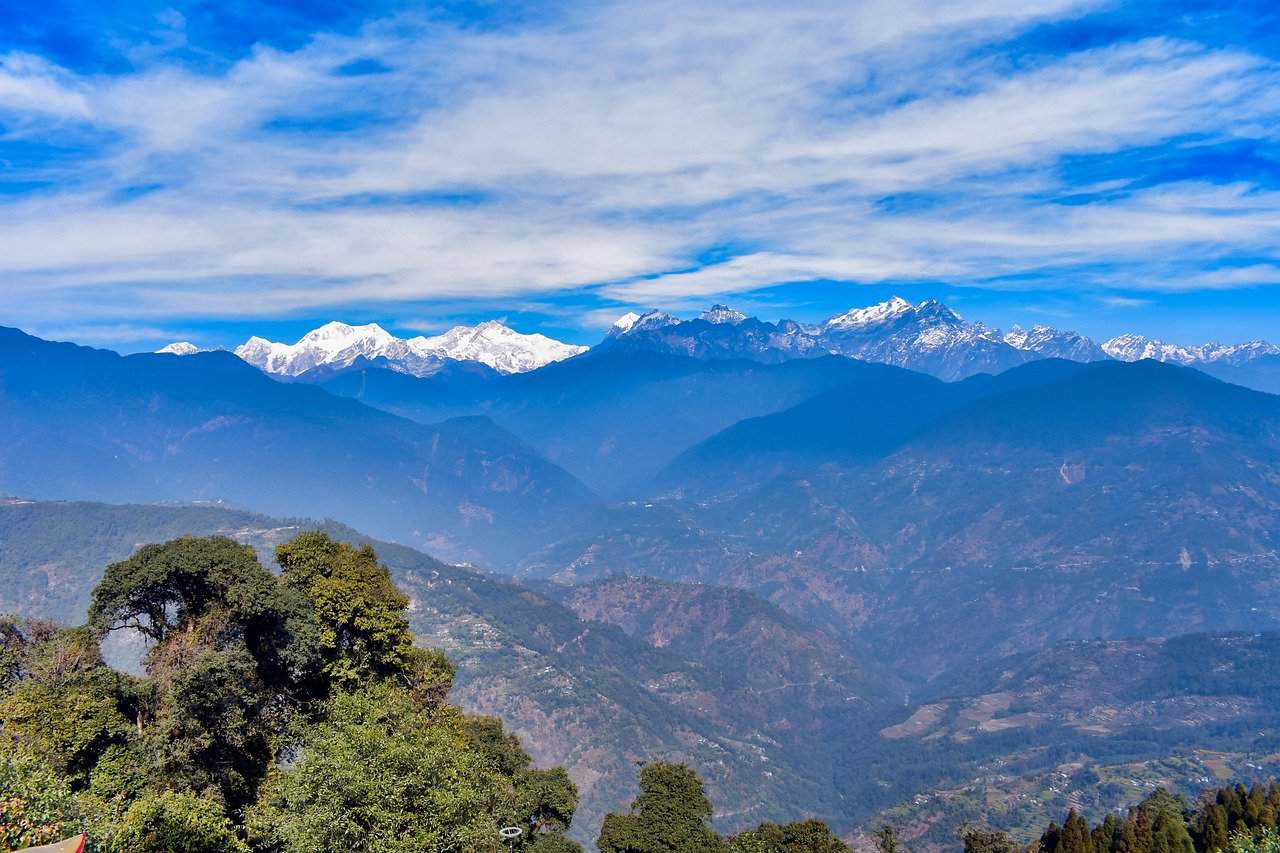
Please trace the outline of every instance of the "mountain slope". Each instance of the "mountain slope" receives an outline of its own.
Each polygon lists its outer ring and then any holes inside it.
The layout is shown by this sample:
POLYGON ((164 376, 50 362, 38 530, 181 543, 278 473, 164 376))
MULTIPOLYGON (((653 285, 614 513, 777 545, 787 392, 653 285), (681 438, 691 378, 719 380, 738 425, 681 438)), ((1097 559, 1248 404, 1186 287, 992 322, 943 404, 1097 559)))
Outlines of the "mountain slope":
POLYGON ((900 711, 865 750, 872 755, 907 754, 935 774, 923 790, 907 792, 902 801, 863 823, 869 831, 890 820, 913 851, 952 850, 963 822, 975 821, 1013 832, 1021 842, 1032 843, 1050 819, 1060 821, 1072 807, 1095 822, 1107 813, 1134 804, 1159 787, 1194 797, 1225 780, 1252 782, 1280 772, 1280 758, 1274 748, 1280 735, 1280 715, 1275 711, 1280 685, 1273 659, 1280 650, 1280 634, 1195 634, 1168 639, 1065 642, 1035 653, 1001 659, 967 673, 951 685, 955 691, 933 696, 900 711))
POLYGON ((0 331, 0 490, 43 498, 90 498, 116 501, 227 500, 273 513, 338 517, 387 537, 426 544, 442 553, 499 564, 512 561, 534 543, 553 541, 596 501, 582 484, 485 418, 456 419, 430 426, 416 424, 306 385, 277 383, 228 353, 128 356, 43 341, 10 329, 0 331))
POLYGON ((682 486, 704 495, 726 480, 698 463, 707 458, 731 459, 738 469, 770 471, 769 460, 781 446, 797 453, 817 445, 806 474, 859 519, 892 565, 1076 565, 1121 559, 1179 561, 1184 547, 1195 561, 1217 561, 1275 554, 1277 542, 1262 519, 1280 519, 1280 398, 1220 382, 1198 372, 1148 361, 1131 364, 1104 362, 1086 366, 1038 362, 994 379, 979 379, 956 386, 919 384, 918 388, 848 386, 783 413, 732 427, 689 454, 682 486))
POLYGON ((664 472, 650 501, 609 509, 597 527, 530 555, 522 571, 578 581, 619 571, 748 588, 818 627, 871 640, 876 653, 924 679, 979 655, 1030 650, 1057 639, 1280 628, 1280 540, 1280 399, 1221 382, 1194 371, 1153 362, 1080 364, 1048 360, 952 386, 919 379, 920 390, 895 399, 893 385, 863 396, 847 387, 781 413, 737 425, 696 448, 664 472), (826 441, 823 453, 802 452, 826 441))
MULTIPOLYGON (((445 564, 410 548, 373 540, 343 525, 280 519, 218 507, 116 505, 11 501, 0 503, 0 612, 76 621, 82 618, 92 589, 107 563, 125 558, 142 544, 183 535, 226 535, 255 547, 269 566, 274 548, 304 529, 320 528, 342 541, 371 542, 410 601, 410 624, 421 643, 445 649, 459 666, 454 699, 470 712, 500 715, 540 764, 566 766, 583 795, 575 824, 580 837, 593 839, 603 813, 621 808, 633 797, 634 761, 666 758, 694 763, 715 791, 725 827, 796 818, 821 803, 834 815, 845 809, 825 783, 826 765, 817 758, 835 738, 846 736, 880 695, 847 648, 741 592, 668 588, 666 598, 690 619, 714 605, 720 614, 714 639, 701 621, 689 623, 700 640, 672 646, 649 636, 633 636, 584 612, 581 616, 548 595, 470 569, 445 564), (779 677, 821 683, 780 686, 766 662, 780 664, 779 677), (792 712, 802 706, 809 710, 801 721, 792 712)), ((604 604, 610 590, 598 586, 593 597, 609 613, 626 612, 633 600, 620 596, 616 608, 604 604)))
POLYGON ((829 357, 767 365, 745 360, 701 360, 658 353, 595 351, 533 372, 486 381, 481 377, 440 374, 419 379, 383 370, 353 370, 322 382, 325 389, 425 423, 462 414, 483 414, 514 433, 601 492, 615 492, 648 479, 684 449, 742 419, 786 408, 865 373, 869 367, 847 359, 829 357))
POLYGON ((980 373, 997 373, 1037 357, 1008 344, 997 331, 966 322, 956 313, 933 299, 914 305, 896 297, 886 303, 848 312, 829 319, 821 328, 819 340, 826 350, 863 360, 890 364, 924 372, 949 380, 958 379, 980 373))

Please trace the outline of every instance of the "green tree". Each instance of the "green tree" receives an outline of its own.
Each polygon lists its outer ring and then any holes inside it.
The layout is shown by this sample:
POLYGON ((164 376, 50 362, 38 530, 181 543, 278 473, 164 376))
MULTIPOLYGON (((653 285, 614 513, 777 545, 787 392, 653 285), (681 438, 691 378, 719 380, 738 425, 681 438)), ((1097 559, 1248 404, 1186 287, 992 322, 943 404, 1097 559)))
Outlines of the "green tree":
POLYGON ((121 710, 126 691, 124 678, 104 665, 94 633, 87 629, 51 630, 41 625, 14 644, 20 677, 10 685, 7 695, 0 699, 0 723, 8 732, 19 734, 38 744, 76 787, 84 787, 99 756, 112 744, 123 742, 130 733, 129 721, 121 710))
POLYGON ((1212 853, 1226 849, 1231 840, 1228 828, 1228 823, 1226 810, 1220 803, 1215 802, 1206 805, 1198 817, 1197 822, 1198 848, 1206 853, 1212 853))
POLYGON ((835 836, 827 824, 818 820, 805 820, 786 824, 764 823, 755 829, 734 836, 728 840, 728 849, 734 853, 848 853, 849 848, 835 836))
POLYGON ((559 767, 548 769, 520 769, 512 777, 515 796, 516 818, 529 827, 528 835, 535 839, 541 835, 562 833, 568 830, 578 805, 578 791, 565 770, 559 767))
POLYGON ((1041 838, 1041 850, 1045 853, 1094 853, 1094 842, 1088 822, 1073 809, 1071 809, 1066 820, 1060 829, 1051 824, 1050 830, 1041 838))
POLYGON ((897 853, 899 846, 895 830, 892 825, 886 823, 878 830, 873 834, 876 840, 876 845, 879 853, 897 853))
POLYGON ((43 842, 68 834, 84 813, 92 851, 241 853, 250 839, 258 852, 403 849, 484 853, 506 850, 497 827, 514 824, 524 830, 517 843, 524 853, 582 853, 565 835, 578 804, 578 790, 563 769, 535 769, 522 745, 494 718, 468 718, 446 702, 455 669, 441 652, 414 647, 406 616, 407 601, 369 547, 354 548, 308 533, 280 548, 281 578, 263 569, 251 550, 224 538, 185 538, 147 547, 108 568, 93 597, 88 627, 65 630, 45 623, 0 618, 0 730, 7 762, 0 770, 0 835, 15 843, 43 842), (133 628, 152 640, 143 678, 121 676, 104 665, 99 644, 105 633, 133 628))
POLYGON ((1120 831, 1120 822, 1115 814, 1109 813, 1092 831, 1094 848, 1097 853, 1113 853, 1120 831))
POLYGON ((80 809, 67 779, 58 773, 55 768, 13 737, 0 733, 0 849, 12 850, 49 843, 82 832, 80 809))
POLYGON ((643 766, 640 775, 640 792, 627 815, 611 814, 605 817, 598 841, 599 853, 714 853, 728 849, 709 824, 712 808, 701 781, 692 769, 682 764, 656 762, 643 766))
POLYGON ((346 690, 374 678, 399 678, 407 684, 422 669, 423 659, 415 651, 406 616, 408 599, 396 588, 386 567, 380 564, 376 553, 369 545, 354 548, 318 532, 303 533, 275 551, 285 586, 303 593, 310 602, 320 623, 319 641, 324 657, 324 672, 331 683, 346 690))
POLYGON ((962 835, 965 853, 1020 853, 1018 844, 1009 836, 1005 833, 987 828, 975 826, 966 826, 962 831, 962 835))
POLYGON ((248 847, 237 837, 234 827, 219 803, 188 793, 165 791, 158 793, 150 793, 134 802, 125 814, 111 844, 112 850, 121 853, 248 853, 248 847))
POLYGON ((320 667, 319 624, 305 596, 284 586, 258 562, 253 550, 222 537, 186 538, 144 547, 127 560, 109 565, 93 596, 89 617, 99 636, 124 627, 140 631, 155 643, 144 661, 148 679, 135 687, 133 706, 141 757, 150 769, 153 783, 194 792, 213 791, 234 810, 251 802, 274 757, 290 717, 299 702, 309 698, 320 667))
POLYGON ((185 537, 162 544, 145 546, 128 559, 108 566, 101 583, 95 588, 89 612, 89 623, 103 633, 123 627, 137 629, 160 646, 174 631, 189 631, 211 613, 229 618, 248 628, 256 618, 272 618, 277 597, 275 578, 260 565, 252 548, 222 537, 185 537))
POLYGON ((294 853, 330 851, 377 851, 395 849, 446 851, 479 851, 493 849, 499 827, 488 812, 492 791, 492 778, 483 756, 468 747, 460 716, 454 709, 424 710, 405 690, 384 682, 353 693, 335 693, 320 721, 307 727, 295 762, 269 782, 252 824, 260 842, 294 853))

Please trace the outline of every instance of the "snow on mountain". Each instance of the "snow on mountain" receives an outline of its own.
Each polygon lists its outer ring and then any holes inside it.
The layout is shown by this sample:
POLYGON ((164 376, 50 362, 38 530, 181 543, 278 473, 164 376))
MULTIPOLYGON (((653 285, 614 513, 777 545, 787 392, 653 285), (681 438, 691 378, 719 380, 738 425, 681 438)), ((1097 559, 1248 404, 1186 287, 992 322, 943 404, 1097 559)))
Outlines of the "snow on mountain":
POLYGON ((981 372, 998 372, 1029 360, 1031 356, 1006 343, 997 331, 978 323, 968 323, 958 314, 937 300, 926 300, 916 305, 896 296, 887 301, 867 307, 854 309, 830 318, 821 327, 819 341, 827 351, 863 360, 890 364, 933 374, 945 379, 958 379, 981 372))
POLYGON ((723 304, 714 304, 711 309, 702 313, 698 319, 715 324, 726 324, 735 325, 741 323, 747 319, 746 315, 723 304))
POLYGON ((585 346, 567 344, 540 334, 521 334, 497 321, 488 321, 474 326, 456 326, 440 336, 413 338, 406 342, 417 351, 455 360, 480 362, 502 373, 518 373, 530 371, 556 361, 563 360, 588 350, 585 346))
POLYGON ((1103 351, 1112 358, 1130 362, 1145 359, 1150 359, 1184 365, 1209 364, 1224 364, 1239 365, 1260 357, 1280 354, 1280 347, 1264 341, 1255 341, 1234 345, 1225 345, 1210 343, 1198 346, 1186 346, 1159 341, 1135 334, 1125 334, 1110 339, 1102 344, 1103 351))
POLYGON ((155 351, 158 354, 168 354, 182 356, 194 354, 203 351, 192 342, 181 341, 169 344, 155 351))
POLYGON ((609 333, 609 337, 618 337, 639 332, 655 330, 679 324, 683 321, 662 311, 652 310, 638 316, 635 312, 629 312, 618 319, 611 328, 609 333))
POLYGON ((1193 364, 1198 360, 1193 348, 1185 347, 1153 340, 1137 334, 1124 334, 1105 341, 1101 348, 1111 357, 1122 361, 1131 362, 1143 359, 1151 359, 1185 365, 1193 364))
POLYGON ((861 329, 882 326, 915 311, 915 306, 903 298, 895 296, 888 301, 863 308, 855 308, 827 320, 822 326, 823 330, 840 330, 861 329))
POLYGON ((1084 362, 1106 360, 1107 354, 1091 339, 1072 331, 1061 331, 1052 327, 1038 324, 1026 331, 1016 324, 1002 337, 1004 341, 1016 349, 1034 353, 1047 358, 1059 358, 1084 362))
POLYGON ((631 329, 642 316, 635 312, 628 312, 617 319, 611 326, 611 331, 620 334, 624 333, 631 329))
POLYGON ((496 321, 489 321, 472 327, 458 326, 439 336, 399 339, 376 324, 355 326, 333 321, 306 334, 296 344, 274 342, 258 337, 251 338, 235 350, 236 355, 268 373, 293 377, 319 367, 345 367, 360 359, 383 359, 393 369, 420 376, 435 372, 448 360, 480 362, 503 373, 524 372, 577 354, 587 348, 559 342, 540 334, 523 335, 496 321))

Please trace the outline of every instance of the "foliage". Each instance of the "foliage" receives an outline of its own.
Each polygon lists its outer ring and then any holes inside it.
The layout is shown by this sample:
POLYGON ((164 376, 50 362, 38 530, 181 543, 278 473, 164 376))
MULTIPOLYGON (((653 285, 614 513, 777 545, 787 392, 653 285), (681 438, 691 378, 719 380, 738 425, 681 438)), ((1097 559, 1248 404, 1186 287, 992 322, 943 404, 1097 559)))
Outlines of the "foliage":
POLYGON ((99 756, 112 744, 120 742, 128 735, 128 721, 122 712, 124 679, 103 663, 94 634, 86 629, 55 629, 45 624, 25 626, 9 622, 10 650, 17 662, 14 667, 20 674, 0 701, 0 722, 7 731, 23 736, 39 744, 53 759, 58 770, 66 774, 73 786, 82 787, 99 756))
POLYGON ((275 579, 258 563, 254 550, 223 537, 185 537, 163 544, 145 546, 128 559, 111 565, 94 591, 88 622, 103 633, 122 627, 133 627, 161 645, 173 631, 190 630, 208 614, 220 612, 244 622, 267 614, 275 597, 275 579))
POLYGON ((849 848, 820 820, 805 820, 785 824, 767 823, 724 840, 709 825, 712 809, 701 780, 687 765, 655 761, 644 766, 640 773, 640 791, 628 814, 610 814, 605 818, 597 844, 601 853, 777 853, 848 853, 849 848))
POLYGON ((1280 853, 1280 838, 1275 829, 1269 828, 1264 830, 1259 836, 1255 837, 1247 832, 1240 831, 1232 835, 1225 848, 1230 853, 1280 853))
POLYGON ((45 761, 11 737, 0 736, 0 849, 11 850, 44 844, 79 833, 81 829, 80 811, 68 781, 45 761))
POLYGON ((183 792, 165 791, 160 793, 149 793, 134 803, 125 814, 112 845, 112 850, 133 853, 248 853, 248 847, 238 838, 233 825, 218 802, 183 792))
MULTIPOLYGON (((1195 807, 1163 790, 1157 790, 1132 809, 1122 822, 1111 814, 1091 829, 1085 819, 1072 810, 1061 827, 1051 822, 1037 845, 1041 853, 1217 853, 1224 850, 1248 850, 1251 843, 1265 844, 1274 839, 1280 816, 1280 785, 1273 783, 1268 786, 1256 785, 1249 789, 1241 785, 1223 787, 1203 797, 1195 807)), ((997 845, 1004 844, 1006 850, 1017 850, 1013 841, 1001 833, 987 833, 997 845)))
POLYGON ((395 587, 385 566, 381 565, 372 547, 365 545, 358 548, 336 542, 321 532, 304 533, 276 550, 276 560, 281 567, 284 586, 303 592, 309 599, 321 627, 319 639, 324 658, 324 670, 330 682, 339 687, 349 688, 371 678, 383 678, 410 672, 415 662, 413 640, 405 614, 409 599, 395 587))
POLYGON ((849 849, 830 829, 825 823, 815 820, 806 820, 781 825, 772 823, 765 823, 754 829, 728 839, 729 850, 733 853, 848 853, 849 849))
POLYGON ((897 853, 899 847, 896 832, 891 824, 884 824, 881 828, 873 833, 879 853, 897 853))
POLYGON ((675 853, 709 853, 728 849, 709 824, 712 808, 701 781, 693 770, 685 765, 661 762, 644 765, 640 774, 640 792, 627 815, 611 814, 605 817, 597 844, 601 853, 655 853, 660 850, 675 853))
POLYGON ((429 713, 421 709, 404 690, 382 683, 353 694, 339 693, 330 701, 322 720, 309 730, 294 765, 281 773, 264 800, 267 816, 288 851, 411 849, 415 850, 480 849, 497 837, 498 826, 486 812, 489 790, 483 757, 465 748, 466 739, 456 712, 429 713))
POLYGON ((577 790, 563 769, 533 769, 525 749, 492 718, 469 719, 445 702, 455 670, 440 652, 414 647, 406 616, 407 601, 369 546, 353 548, 317 533, 280 547, 281 577, 261 567, 252 550, 225 538, 185 538, 147 547, 108 568, 94 594, 86 627, 65 629, 47 623, 0 619, 0 721, 7 750, 0 771, 0 828, 10 844, 44 842, 76 831, 86 813, 91 849, 139 853, 248 853, 250 842, 260 851, 364 850, 501 851, 498 826, 513 824, 525 829, 518 846, 543 853, 571 853, 581 848, 564 838, 578 804, 577 790), (143 679, 120 675, 105 665, 99 647, 102 636, 121 628, 133 628, 151 639, 143 679))

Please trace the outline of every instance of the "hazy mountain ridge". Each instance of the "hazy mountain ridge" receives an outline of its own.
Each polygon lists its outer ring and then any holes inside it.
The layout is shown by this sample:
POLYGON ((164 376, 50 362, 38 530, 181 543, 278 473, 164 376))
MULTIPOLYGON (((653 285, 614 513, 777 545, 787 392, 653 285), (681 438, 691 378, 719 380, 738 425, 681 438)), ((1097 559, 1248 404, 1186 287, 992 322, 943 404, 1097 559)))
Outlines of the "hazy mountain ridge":
POLYGON ((347 370, 320 383, 327 390, 426 423, 465 414, 483 414, 516 434, 598 490, 609 494, 646 481, 685 449, 744 418, 784 409, 877 368, 835 356, 770 364, 738 359, 703 360, 662 353, 605 351, 592 353, 524 374, 493 378, 454 370, 421 379, 376 368, 347 370))
POLYGON ((341 517, 381 535, 424 544, 453 557, 503 563, 535 542, 555 539, 598 501, 584 485, 484 417, 462 418, 425 426, 306 385, 278 383, 229 353, 120 356, 111 352, 46 342, 14 330, 0 330, 0 490, 38 497, 136 501, 221 499, 279 514, 341 517))

